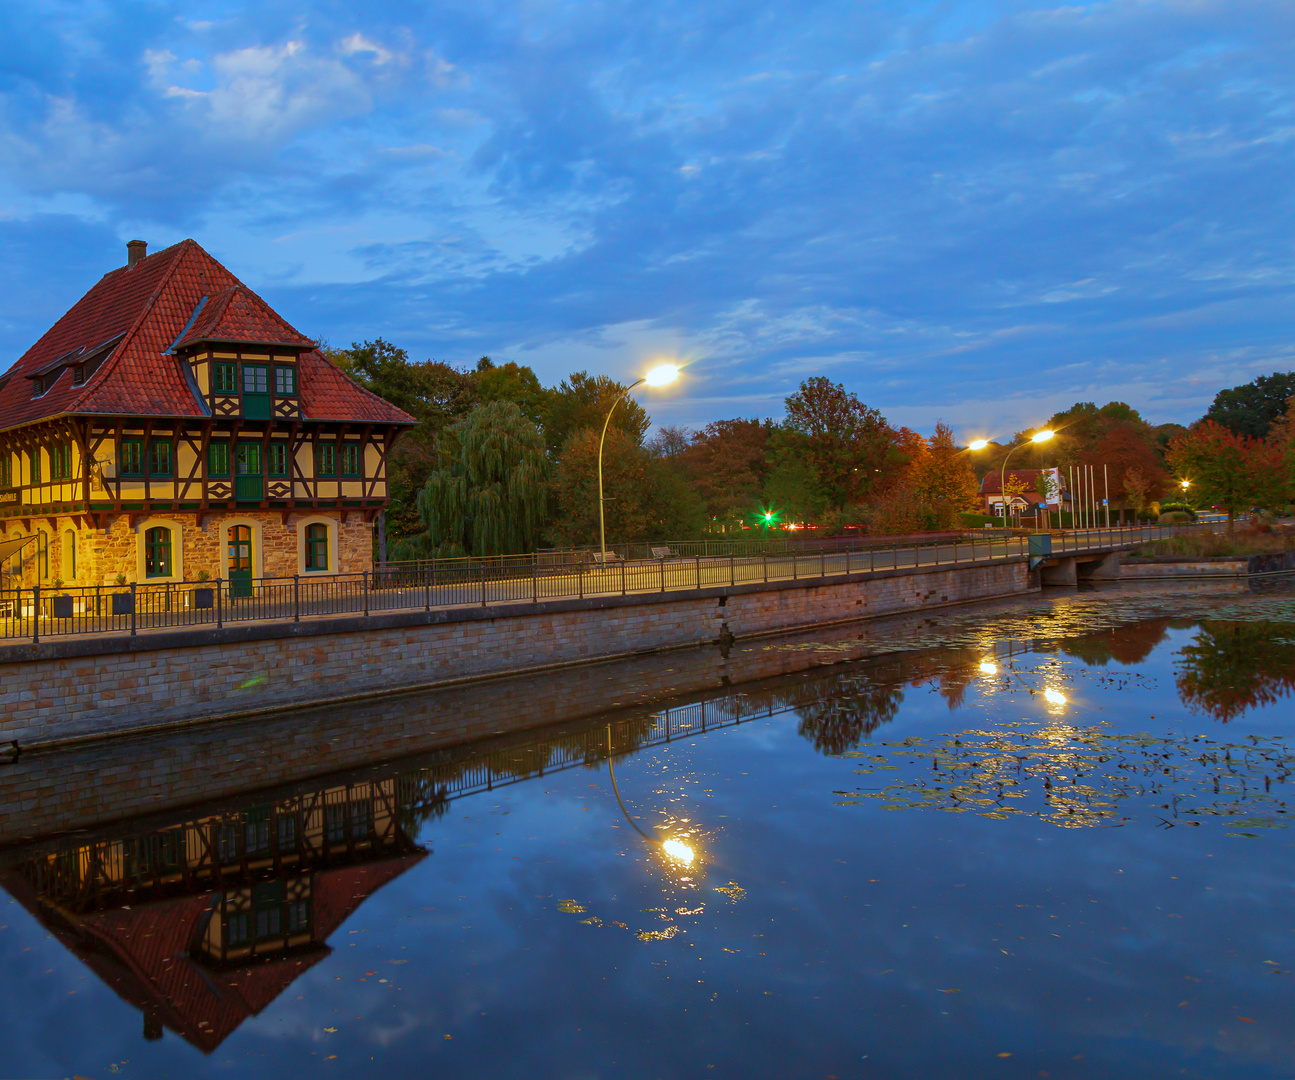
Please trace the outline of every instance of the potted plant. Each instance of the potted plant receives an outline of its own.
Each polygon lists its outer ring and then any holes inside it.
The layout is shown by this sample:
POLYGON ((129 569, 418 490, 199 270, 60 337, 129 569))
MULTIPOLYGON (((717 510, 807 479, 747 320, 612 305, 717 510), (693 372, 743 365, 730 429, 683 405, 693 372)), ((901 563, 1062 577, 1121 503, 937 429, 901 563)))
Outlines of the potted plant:
MULTIPOLYGON (((134 609, 134 595, 130 592, 119 592, 113 594, 111 612, 113 616, 133 614, 134 609)), ((127 583, 125 573, 118 573, 116 577, 116 585, 123 588, 127 583)))
POLYGON ((63 588, 64 583, 61 578, 55 578, 52 584, 57 594, 51 599, 52 617, 59 619, 69 619, 73 617, 73 599, 72 595, 57 592, 63 588))
MULTIPOLYGON (((211 609, 214 605, 214 590, 211 586, 200 585, 193 590, 193 607, 198 610, 211 609)), ((199 583, 205 583, 210 579, 207 571, 201 569, 197 576, 199 583)))

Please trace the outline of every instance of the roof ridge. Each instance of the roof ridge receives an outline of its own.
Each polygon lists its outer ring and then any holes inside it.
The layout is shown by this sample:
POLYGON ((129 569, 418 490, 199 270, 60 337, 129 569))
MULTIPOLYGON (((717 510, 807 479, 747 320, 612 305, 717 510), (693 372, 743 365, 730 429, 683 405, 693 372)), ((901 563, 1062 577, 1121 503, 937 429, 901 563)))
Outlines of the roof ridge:
POLYGON ((183 248, 175 257, 142 307, 139 314, 110 355, 82 388, 81 393, 66 405, 63 411, 67 413, 74 412, 91 391, 97 389, 116 368, 134 337, 151 311, 159 296, 169 283, 177 268, 192 248, 198 244, 192 238, 187 238, 154 254, 159 256, 174 247, 183 248))

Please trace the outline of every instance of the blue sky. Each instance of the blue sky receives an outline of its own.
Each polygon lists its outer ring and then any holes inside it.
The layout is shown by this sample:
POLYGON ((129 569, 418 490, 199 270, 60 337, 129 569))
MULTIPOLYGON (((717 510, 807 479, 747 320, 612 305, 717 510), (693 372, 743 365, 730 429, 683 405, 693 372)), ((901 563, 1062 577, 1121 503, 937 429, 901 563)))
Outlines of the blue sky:
POLYGON ((1195 419, 1220 388, 1292 366, 1292 158, 1295 147, 1295 6, 1242 0, 1088 5, 771 3, 319 2, 200 3, 8 0, 0 10, 0 367, 6 367, 103 272, 124 262, 124 241, 139 235, 156 248, 192 235, 304 331, 337 344, 380 335, 423 357, 470 365, 481 353, 531 364, 548 383, 579 367, 627 378, 660 354, 690 359, 689 379, 670 397, 644 400, 656 421, 699 425, 716 418, 781 414, 781 399, 809 374, 839 379, 895 422, 927 430, 942 416, 962 434, 1002 434, 1079 400, 1127 399, 1154 421, 1195 419))

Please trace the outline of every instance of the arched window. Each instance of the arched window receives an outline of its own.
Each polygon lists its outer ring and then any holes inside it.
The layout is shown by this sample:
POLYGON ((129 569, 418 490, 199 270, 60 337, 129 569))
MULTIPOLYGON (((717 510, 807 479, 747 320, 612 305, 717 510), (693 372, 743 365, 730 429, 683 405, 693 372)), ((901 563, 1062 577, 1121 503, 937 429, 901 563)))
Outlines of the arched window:
POLYGON ((328 570, 328 527, 323 524, 309 524, 305 530, 305 568, 309 571, 323 571, 328 570))
POLYGON ((171 530, 161 526, 148 529, 145 534, 145 577, 170 577, 172 572, 171 530))
POLYGON ((77 577, 77 554, 76 547, 77 535, 74 530, 66 530, 63 535, 61 556, 62 566, 62 576, 65 582, 69 582, 77 577))

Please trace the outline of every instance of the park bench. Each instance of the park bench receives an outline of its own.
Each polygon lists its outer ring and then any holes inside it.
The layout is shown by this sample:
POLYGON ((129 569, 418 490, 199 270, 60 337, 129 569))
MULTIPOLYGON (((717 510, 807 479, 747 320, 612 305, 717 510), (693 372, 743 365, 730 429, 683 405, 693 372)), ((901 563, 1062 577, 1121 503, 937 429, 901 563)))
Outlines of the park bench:
POLYGON ((669 558, 679 558, 678 554, 667 546, 654 546, 650 548, 651 555, 654 559, 663 560, 669 558))
MULTIPOLYGON (((610 551, 606 553, 606 563, 623 562, 624 558, 614 551, 610 551)), ((603 552, 592 552, 592 561, 596 563, 603 563, 603 552)))

